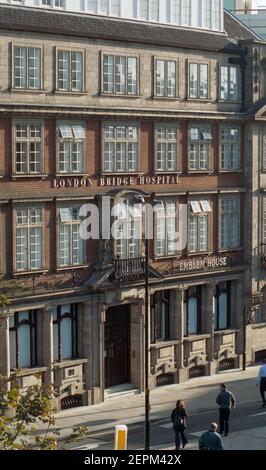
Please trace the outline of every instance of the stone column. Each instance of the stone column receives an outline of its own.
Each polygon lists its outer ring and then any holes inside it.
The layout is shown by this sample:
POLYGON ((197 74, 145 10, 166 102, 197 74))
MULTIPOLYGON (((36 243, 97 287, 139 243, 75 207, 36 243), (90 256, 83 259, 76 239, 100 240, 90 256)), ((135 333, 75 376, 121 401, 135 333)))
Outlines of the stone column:
POLYGON ((215 361, 215 313, 214 306, 216 290, 216 283, 211 283, 206 286, 205 307, 205 323, 206 333, 210 335, 210 338, 207 339, 207 351, 209 366, 209 375, 215 375, 217 371, 217 361, 215 361))
POLYGON ((106 312, 106 308, 103 306, 101 306, 99 321, 99 330, 98 328, 99 336, 99 343, 98 354, 99 360, 97 363, 98 367, 98 371, 96 371, 98 376, 100 392, 100 397, 99 397, 102 402, 104 401, 105 381, 105 332, 106 312))
MULTIPOLYGON (((10 378, 10 353, 9 330, 9 317, 7 316, 2 316, 1 314, 0 319, 0 371, 3 376, 8 379, 10 378)), ((10 383, 9 380, 6 384, 6 389, 10 391, 10 383)))
POLYGON ((53 354, 54 356, 53 349, 53 310, 50 306, 43 308, 42 315, 42 365, 47 367, 47 371, 45 373, 44 382, 45 380, 45 385, 50 386, 54 385, 53 360, 53 354))
POLYGON ((131 307, 131 381, 140 391, 144 391, 144 307, 143 302, 139 302, 136 304, 132 304, 131 307))
POLYGON ((177 355, 176 359, 177 367, 177 377, 178 383, 181 383, 187 381, 188 375, 187 370, 184 365, 184 349, 185 319, 185 290, 178 289, 174 293, 175 297, 174 298, 175 318, 175 322, 176 336, 179 342, 177 349, 177 355))
MULTIPOLYGON (((244 311, 245 299, 243 299, 243 281, 244 280, 240 279, 235 282, 235 295, 233 312, 234 316, 234 326, 238 331, 237 335, 236 348, 236 352, 239 358, 239 366, 241 369, 243 362, 243 350, 244 332, 244 328, 247 328, 247 326, 244 327, 244 311)), ((248 304, 247 307, 248 309, 248 304)))
POLYGON ((81 339, 82 341, 82 357, 88 360, 87 364, 85 366, 85 375, 87 395, 87 404, 90 405, 96 404, 101 401, 100 394, 99 364, 99 349, 100 351, 99 342, 99 304, 97 299, 93 299, 83 304, 82 331, 81 339))

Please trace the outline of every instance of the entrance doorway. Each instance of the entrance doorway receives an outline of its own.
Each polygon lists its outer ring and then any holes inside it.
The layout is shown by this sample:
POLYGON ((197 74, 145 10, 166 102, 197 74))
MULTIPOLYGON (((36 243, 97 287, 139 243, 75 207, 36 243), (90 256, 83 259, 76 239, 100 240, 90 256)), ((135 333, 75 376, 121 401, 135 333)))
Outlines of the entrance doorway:
POLYGON ((120 384, 130 383, 130 305, 124 305, 113 307, 108 309, 106 314, 105 333, 105 388, 109 388, 120 384))

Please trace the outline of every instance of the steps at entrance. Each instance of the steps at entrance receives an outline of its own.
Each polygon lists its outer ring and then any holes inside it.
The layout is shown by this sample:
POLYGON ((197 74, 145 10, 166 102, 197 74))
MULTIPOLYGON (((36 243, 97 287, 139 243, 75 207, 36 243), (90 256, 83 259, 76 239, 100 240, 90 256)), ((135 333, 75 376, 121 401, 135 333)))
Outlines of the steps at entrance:
POLYGON ((130 384, 121 384, 123 385, 114 386, 107 389, 105 389, 104 396, 104 400, 107 400, 112 398, 116 398, 120 396, 122 397, 125 396, 138 394, 140 393, 139 391, 134 385, 130 384))

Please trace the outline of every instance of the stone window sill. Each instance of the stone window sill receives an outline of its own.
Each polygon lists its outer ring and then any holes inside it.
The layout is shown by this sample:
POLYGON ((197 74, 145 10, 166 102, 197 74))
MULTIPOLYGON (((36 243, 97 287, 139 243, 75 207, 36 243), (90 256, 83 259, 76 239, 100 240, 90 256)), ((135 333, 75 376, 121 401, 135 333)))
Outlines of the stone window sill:
POLYGON ((22 377, 26 376, 33 375, 47 371, 47 367, 43 366, 44 367, 37 367, 21 369, 12 369, 11 372, 11 376, 14 375, 17 377, 22 377))
POLYGON ((214 332, 215 336, 222 336, 227 335, 234 334, 239 332, 239 330, 231 329, 227 329, 223 330, 218 330, 214 332))
POLYGON ((260 323, 256 323, 252 324, 252 328, 255 329, 261 329, 266 327, 266 322, 262 322, 260 323))
POLYGON ((116 93, 118 94, 112 93, 105 93, 103 92, 99 95, 100 97, 109 98, 107 97, 112 98, 134 99, 142 98, 143 96, 144 95, 138 94, 122 94, 116 93))
POLYGON ((168 347, 173 346, 180 344, 180 341, 178 340, 169 340, 165 341, 159 341, 155 343, 152 343, 150 346, 151 349, 160 349, 168 347))
POLYGON ((88 359, 75 359, 71 360, 71 359, 69 360, 64 360, 61 362, 57 362, 53 363, 53 366, 56 370, 57 367, 59 369, 67 367, 71 367, 80 365, 85 364, 88 362, 88 359))
POLYGON ((16 271, 11 274, 16 277, 21 276, 31 276, 44 274, 48 273, 48 270, 46 269, 40 269, 42 270, 30 271, 24 271, 18 272, 16 271))
POLYGON ((72 266, 62 267, 58 267, 56 270, 57 273, 63 272, 67 271, 80 270, 88 268, 89 265, 87 264, 83 264, 85 265, 81 265, 75 266, 77 265, 72 266))
POLYGON ((11 177, 12 180, 21 179, 28 179, 26 178, 35 179, 46 179, 48 176, 48 174, 12 174, 11 177))
POLYGON ((210 338, 211 336, 211 334, 200 334, 196 335, 193 335, 184 337, 184 342, 194 342, 210 338))

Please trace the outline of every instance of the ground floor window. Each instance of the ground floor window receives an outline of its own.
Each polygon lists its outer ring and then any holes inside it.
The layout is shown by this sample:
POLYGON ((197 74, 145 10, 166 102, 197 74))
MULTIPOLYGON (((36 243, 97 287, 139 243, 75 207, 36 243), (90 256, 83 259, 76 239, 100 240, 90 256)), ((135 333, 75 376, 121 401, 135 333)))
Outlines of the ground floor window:
POLYGON ((164 291, 156 293, 152 298, 151 305, 151 339, 152 343, 156 343, 158 341, 165 341, 169 340, 169 291, 164 291))
POLYGON ((36 311, 25 311, 13 314, 9 319, 10 354, 10 365, 11 369, 16 369, 32 367, 36 366, 37 362, 36 350, 37 348, 36 321, 36 311))
POLYGON ((76 358, 78 355, 78 312, 78 308, 77 304, 68 305, 58 306, 56 311, 53 314, 53 339, 54 361, 59 361, 76 358))
POLYGON ((201 318, 202 314, 201 309, 201 286, 196 286, 188 289, 186 299, 186 310, 185 333, 186 336, 195 335, 201 333, 201 318))
POLYGON ((215 304, 215 330, 224 330, 230 328, 231 314, 230 302, 231 298, 231 282, 226 282, 217 285, 216 289, 215 304))

